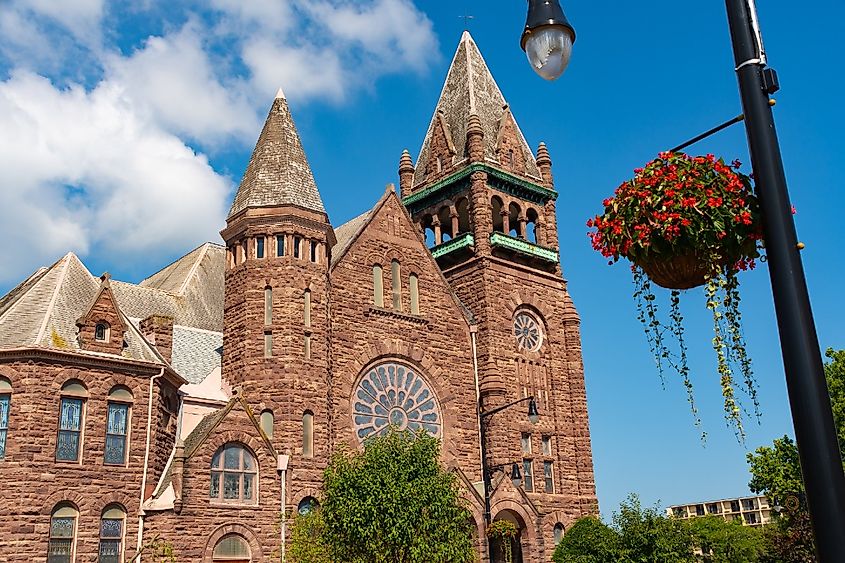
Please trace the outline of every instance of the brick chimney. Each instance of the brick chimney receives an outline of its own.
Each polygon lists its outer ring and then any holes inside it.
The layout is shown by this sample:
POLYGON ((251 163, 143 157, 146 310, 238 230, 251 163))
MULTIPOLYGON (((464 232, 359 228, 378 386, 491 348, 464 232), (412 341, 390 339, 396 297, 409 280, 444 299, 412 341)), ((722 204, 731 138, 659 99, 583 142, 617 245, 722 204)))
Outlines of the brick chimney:
POLYGON ((154 345, 159 353, 168 363, 172 361, 173 337, 173 330, 174 318, 160 315, 152 315, 140 321, 140 331, 149 342, 154 345))

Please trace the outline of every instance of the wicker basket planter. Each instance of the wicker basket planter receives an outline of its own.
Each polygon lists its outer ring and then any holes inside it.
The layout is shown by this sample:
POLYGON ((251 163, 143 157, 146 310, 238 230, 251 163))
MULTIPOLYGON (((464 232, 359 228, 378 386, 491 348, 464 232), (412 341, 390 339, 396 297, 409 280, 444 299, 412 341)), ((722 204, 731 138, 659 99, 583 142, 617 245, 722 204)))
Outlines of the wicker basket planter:
POLYGON ((664 288, 674 290, 685 290, 705 285, 708 275, 712 274, 712 268, 708 262, 703 260, 694 252, 680 255, 639 261, 637 263, 654 283, 664 288))

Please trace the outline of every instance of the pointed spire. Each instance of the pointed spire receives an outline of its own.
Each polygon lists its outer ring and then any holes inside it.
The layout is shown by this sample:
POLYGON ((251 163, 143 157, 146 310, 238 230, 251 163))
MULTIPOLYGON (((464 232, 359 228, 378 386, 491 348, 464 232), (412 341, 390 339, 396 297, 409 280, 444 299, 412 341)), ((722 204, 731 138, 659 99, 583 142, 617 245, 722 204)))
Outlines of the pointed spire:
MULTIPOLYGON (((438 122, 443 121, 451 133, 454 144, 464 148, 469 130, 469 116, 477 116, 483 136, 483 159, 496 160, 496 143, 501 118, 507 110, 508 105, 470 33, 464 30, 452 61, 439 99, 417 161, 414 183, 419 184, 426 179, 426 165, 431 158, 432 144, 438 122)), ((541 175, 531 151, 517 125, 515 132, 517 149, 523 153, 525 165, 525 175, 539 179, 541 175)), ((458 154, 457 160, 470 156, 467 154, 458 154)))
POLYGON ((249 207, 262 207, 284 205, 293 205, 320 212, 325 210, 283 92, 280 88, 277 94, 256 145, 229 213, 230 217, 249 207))

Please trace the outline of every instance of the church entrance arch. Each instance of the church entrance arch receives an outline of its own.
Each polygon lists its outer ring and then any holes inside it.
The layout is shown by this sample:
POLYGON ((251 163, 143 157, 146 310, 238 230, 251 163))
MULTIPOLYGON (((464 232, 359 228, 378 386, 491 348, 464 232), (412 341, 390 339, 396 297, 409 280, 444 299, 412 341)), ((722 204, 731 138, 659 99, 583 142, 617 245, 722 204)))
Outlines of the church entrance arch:
MULTIPOLYGON (((526 552, 524 548, 524 544, 526 540, 526 524, 522 517, 515 511, 508 509, 504 509, 495 516, 494 521, 498 521, 502 520, 511 522, 516 525, 519 531, 518 536, 511 541, 511 563, 527 563, 526 552)), ((507 563, 505 556, 505 549, 500 540, 493 540, 490 545, 492 553, 491 563, 507 563)))

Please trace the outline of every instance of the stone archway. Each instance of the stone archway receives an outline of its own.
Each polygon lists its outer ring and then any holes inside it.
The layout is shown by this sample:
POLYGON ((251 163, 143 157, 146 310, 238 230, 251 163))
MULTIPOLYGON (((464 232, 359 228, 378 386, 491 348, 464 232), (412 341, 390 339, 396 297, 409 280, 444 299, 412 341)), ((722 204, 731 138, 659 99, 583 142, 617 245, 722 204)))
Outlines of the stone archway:
MULTIPOLYGON (((508 509, 504 509, 496 514, 494 521, 504 520, 509 521, 515 524, 519 530, 519 535, 516 539, 512 540, 511 548, 512 554, 512 563, 528 563, 529 559, 525 544, 527 537, 527 532, 526 524, 522 517, 515 511, 508 509)), ((490 546, 491 552, 491 563, 505 563, 504 554, 501 544, 497 541, 492 541, 490 546)))

